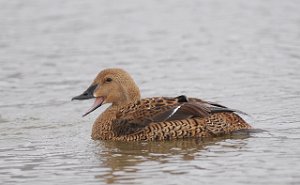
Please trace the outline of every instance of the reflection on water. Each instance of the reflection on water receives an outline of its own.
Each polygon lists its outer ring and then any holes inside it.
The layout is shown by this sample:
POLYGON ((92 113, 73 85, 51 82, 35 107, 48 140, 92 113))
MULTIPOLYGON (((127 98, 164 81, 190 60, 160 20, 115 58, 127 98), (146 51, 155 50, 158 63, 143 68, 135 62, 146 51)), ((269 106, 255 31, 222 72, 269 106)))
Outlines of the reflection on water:
MULTIPOLYGON (((139 172, 144 174, 146 176, 149 171, 156 171, 156 166, 160 165, 161 167, 159 170, 162 174, 183 175, 187 173, 191 170, 205 170, 207 169, 199 164, 192 164, 194 160, 200 157, 211 156, 211 154, 208 154, 209 148, 208 146, 221 145, 232 149, 233 150, 241 150, 247 143, 242 141, 250 137, 249 131, 242 131, 224 137, 205 139, 191 139, 171 141, 155 142, 147 142, 143 141, 137 142, 107 141, 98 141, 97 146, 100 151, 94 153, 99 160, 101 167, 107 169, 105 173, 95 176, 95 177, 108 183, 122 183, 126 182, 132 184, 136 181, 135 173, 139 172), (186 165, 182 166, 177 166, 178 161, 186 162, 186 165), (227 139, 231 141, 231 144, 219 143, 227 139), (174 164, 174 166, 170 166, 170 164, 174 164)), ((224 150, 219 152, 225 153, 229 151, 224 150)))
POLYGON ((35 1, 31 0, 0 1, 0 166, 0 184, 10 185, 57 184, 159 184, 222 184, 227 185, 254 184, 291 185, 300 184, 300 126, 299 107, 300 92, 299 88, 300 70, 299 54, 300 50, 299 36, 300 4, 298 0, 275 1, 201 0, 155 0, 141 1, 137 0, 117 1, 98 0, 86 1, 74 0, 70 1, 52 0, 35 1), (251 124, 254 128, 266 130, 241 134, 208 140, 183 140, 163 142, 139 142, 131 143, 91 140, 90 136, 92 124, 96 117, 106 107, 101 107, 87 117, 81 118, 82 113, 89 108, 91 102, 70 102, 71 98, 89 86, 90 82, 100 70, 109 67, 118 67, 126 69, 133 76, 140 88, 143 97, 187 95, 221 103, 229 107, 241 110, 252 116, 251 124))

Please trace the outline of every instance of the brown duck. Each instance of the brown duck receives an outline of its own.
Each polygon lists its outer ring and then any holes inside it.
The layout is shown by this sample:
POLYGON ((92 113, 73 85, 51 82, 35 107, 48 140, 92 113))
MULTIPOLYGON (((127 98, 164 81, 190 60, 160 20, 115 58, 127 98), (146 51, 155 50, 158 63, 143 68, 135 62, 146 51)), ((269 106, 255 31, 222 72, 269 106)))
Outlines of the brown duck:
POLYGON ((193 138, 213 137, 225 135, 238 130, 249 129, 252 127, 243 120, 240 116, 236 114, 237 110, 231 109, 219 104, 195 98, 189 98, 185 96, 171 97, 157 97, 141 99, 139 88, 131 77, 126 71, 116 68, 102 70, 94 80, 90 87, 82 94, 73 98, 72 100, 81 100, 95 98, 94 105, 82 116, 85 116, 95 110, 102 105, 111 102, 111 106, 106 109, 95 121, 92 130, 92 139, 133 141, 140 140, 166 140, 195 137, 193 138))

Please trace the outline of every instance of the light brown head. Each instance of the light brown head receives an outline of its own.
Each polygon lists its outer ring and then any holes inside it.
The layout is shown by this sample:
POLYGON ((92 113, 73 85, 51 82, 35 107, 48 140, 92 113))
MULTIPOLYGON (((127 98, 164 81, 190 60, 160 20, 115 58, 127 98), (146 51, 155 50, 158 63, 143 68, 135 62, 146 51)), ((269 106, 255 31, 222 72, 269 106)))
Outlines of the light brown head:
POLYGON ((104 70, 100 72, 94 80, 90 87, 82 94, 71 99, 82 100, 87 99, 96 98, 94 105, 91 108, 84 116, 95 110, 103 104, 108 103, 112 103, 112 106, 118 106, 127 104, 131 102, 136 101, 140 99, 140 92, 138 87, 132 78, 127 72, 122 69, 116 68, 110 68, 104 70))

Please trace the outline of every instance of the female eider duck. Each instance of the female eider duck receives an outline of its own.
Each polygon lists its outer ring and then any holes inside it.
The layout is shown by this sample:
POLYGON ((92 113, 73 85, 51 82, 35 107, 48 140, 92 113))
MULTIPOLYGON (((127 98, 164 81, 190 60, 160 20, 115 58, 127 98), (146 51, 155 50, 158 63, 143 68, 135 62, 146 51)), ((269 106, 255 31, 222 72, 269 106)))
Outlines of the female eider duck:
POLYGON ((200 138, 221 136, 235 131, 252 128, 251 126, 243 120, 240 116, 236 114, 237 110, 231 109, 219 104, 195 98, 189 98, 185 96, 171 97, 154 97, 141 99, 140 90, 130 75, 126 71, 116 68, 110 68, 100 72, 94 80, 90 87, 80 95, 73 98, 72 100, 82 100, 95 98, 94 104, 83 116, 87 115, 102 105, 108 103, 112 104, 95 120, 92 130, 92 139, 97 140, 120 140, 124 141, 151 140, 168 140, 184 138, 200 138))

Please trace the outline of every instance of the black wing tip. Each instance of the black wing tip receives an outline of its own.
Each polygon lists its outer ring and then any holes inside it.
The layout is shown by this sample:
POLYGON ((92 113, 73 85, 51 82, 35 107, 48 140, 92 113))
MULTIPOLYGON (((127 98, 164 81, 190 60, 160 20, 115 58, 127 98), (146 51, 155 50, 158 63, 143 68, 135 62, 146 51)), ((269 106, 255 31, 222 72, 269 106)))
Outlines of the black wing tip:
POLYGON ((187 96, 183 95, 176 97, 178 100, 178 102, 188 102, 188 100, 187 96))

